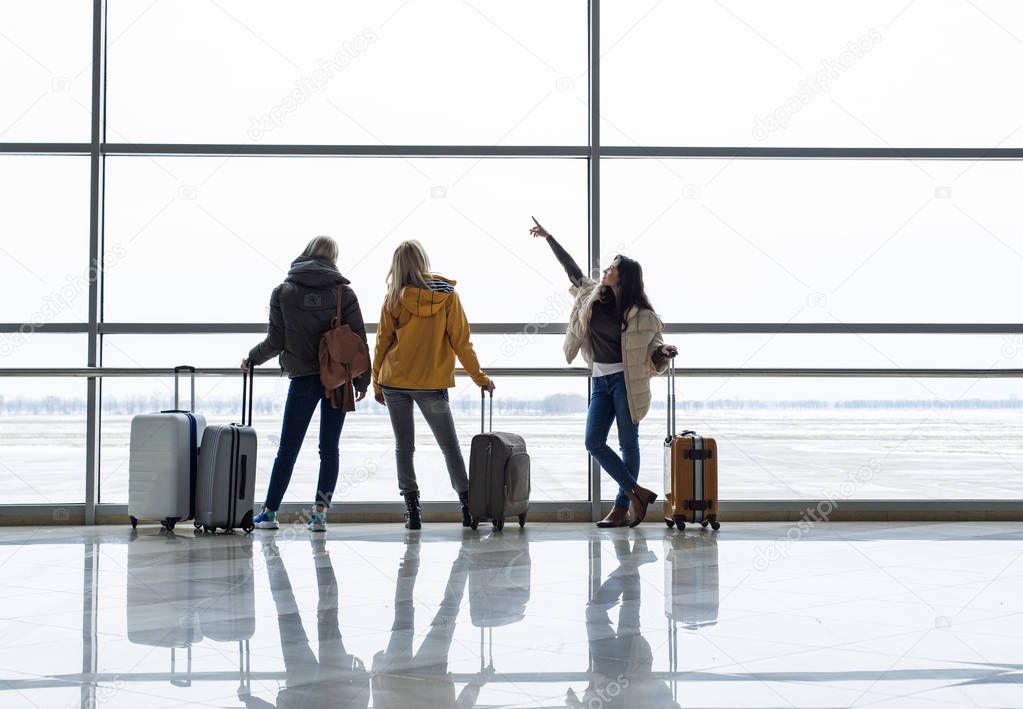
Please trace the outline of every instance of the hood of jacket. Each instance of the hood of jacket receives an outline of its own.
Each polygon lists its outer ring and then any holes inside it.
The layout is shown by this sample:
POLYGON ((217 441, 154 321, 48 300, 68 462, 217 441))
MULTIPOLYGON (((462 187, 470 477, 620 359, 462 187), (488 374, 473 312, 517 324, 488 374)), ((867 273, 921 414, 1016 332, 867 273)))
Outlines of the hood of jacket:
POLYGON ((403 288, 400 297, 401 306, 414 316, 429 317, 434 315, 443 308, 451 294, 453 286, 457 284, 455 280, 432 274, 430 280, 438 282, 435 287, 440 289, 409 286, 403 288))
POLYGON ((342 276, 335 265, 329 260, 302 256, 296 259, 292 263, 285 281, 308 288, 325 288, 340 284, 349 285, 349 280, 342 276))

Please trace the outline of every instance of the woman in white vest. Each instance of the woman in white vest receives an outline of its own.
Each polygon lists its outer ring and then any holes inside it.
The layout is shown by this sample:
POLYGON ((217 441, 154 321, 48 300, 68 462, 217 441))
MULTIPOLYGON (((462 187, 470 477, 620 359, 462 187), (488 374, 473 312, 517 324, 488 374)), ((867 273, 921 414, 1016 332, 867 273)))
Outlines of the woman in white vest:
POLYGON ((655 493, 639 485, 640 458, 638 424, 649 410, 651 399, 650 377, 665 371, 668 359, 678 353, 674 346, 664 344, 661 335, 663 325, 645 294, 641 264, 625 256, 618 255, 603 272, 601 282, 586 277, 567 251, 533 218, 532 236, 545 238, 564 268, 572 284, 570 292, 574 300, 564 343, 564 352, 570 364, 580 352, 591 369, 592 383, 585 434, 585 447, 619 486, 619 492, 610 513, 596 525, 602 527, 636 526, 644 519, 648 506, 657 499, 655 493), (620 456, 608 446, 607 440, 612 422, 617 422, 620 456))

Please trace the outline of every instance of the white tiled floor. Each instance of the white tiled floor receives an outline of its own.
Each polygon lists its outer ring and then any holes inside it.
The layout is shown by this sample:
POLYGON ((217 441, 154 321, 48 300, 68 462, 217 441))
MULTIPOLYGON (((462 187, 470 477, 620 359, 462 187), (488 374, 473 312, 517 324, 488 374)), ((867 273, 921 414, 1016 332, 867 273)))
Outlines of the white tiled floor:
POLYGON ((397 525, 334 525, 326 536, 298 530, 203 537, 110 527, 0 530, 0 707, 411 707, 846 707, 1023 707, 1023 523, 827 524, 804 530, 785 524, 726 524, 720 532, 671 531, 651 523, 634 530, 598 530, 588 525, 534 524, 496 534, 437 523, 411 534, 397 525))

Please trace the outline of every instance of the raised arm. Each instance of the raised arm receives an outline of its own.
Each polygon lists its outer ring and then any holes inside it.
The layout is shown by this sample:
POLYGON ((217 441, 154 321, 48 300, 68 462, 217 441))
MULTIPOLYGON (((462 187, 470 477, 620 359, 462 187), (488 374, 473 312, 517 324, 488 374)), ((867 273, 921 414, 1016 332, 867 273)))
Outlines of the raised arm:
POLYGON ((581 286, 584 280, 584 273, 568 252, 558 243, 552 235, 548 232, 533 218, 535 226, 529 230, 533 236, 545 238, 558 260, 565 270, 572 284, 577 287, 581 286))

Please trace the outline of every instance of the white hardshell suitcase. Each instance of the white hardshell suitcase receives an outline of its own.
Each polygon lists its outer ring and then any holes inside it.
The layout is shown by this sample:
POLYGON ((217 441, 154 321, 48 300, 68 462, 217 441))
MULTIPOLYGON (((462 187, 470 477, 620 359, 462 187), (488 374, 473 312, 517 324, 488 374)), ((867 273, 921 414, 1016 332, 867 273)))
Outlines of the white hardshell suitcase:
POLYGON ((132 528, 136 527, 139 519, 158 520, 165 528, 172 529, 177 521, 190 519, 193 515, 194 489, 198 467, 198 447, 206 427, 205 418, 193 412, 195 400, 195 367, 175 366, 174 409, 158 413, 137 415, 131 420, 129 451, 129 484, 128 507, 132 528), (191 376, 191 402, 188 411, 179 408, 179 378, 181 372, 189 372, 191 376))
POLYGON ((198 621, 194 586, 191 578, 193 545, 189 539, 163 532, 159 535, 138 537, 133 531, 127 548, 126 571, 126 621, 128 642, 153 647, 176 648, 188 648, 202 640, 203 636, 198 621))
POLYGON ((202 439, 199 458, 199 469, 196 486, 194 527, 206 531, 242 529, 247 533, 253 531, 254 499, 257 446, 257 436, 252 424, 254 367, 250 367, 248 373, 243 375, 242 422, 206 427, 202 439))

